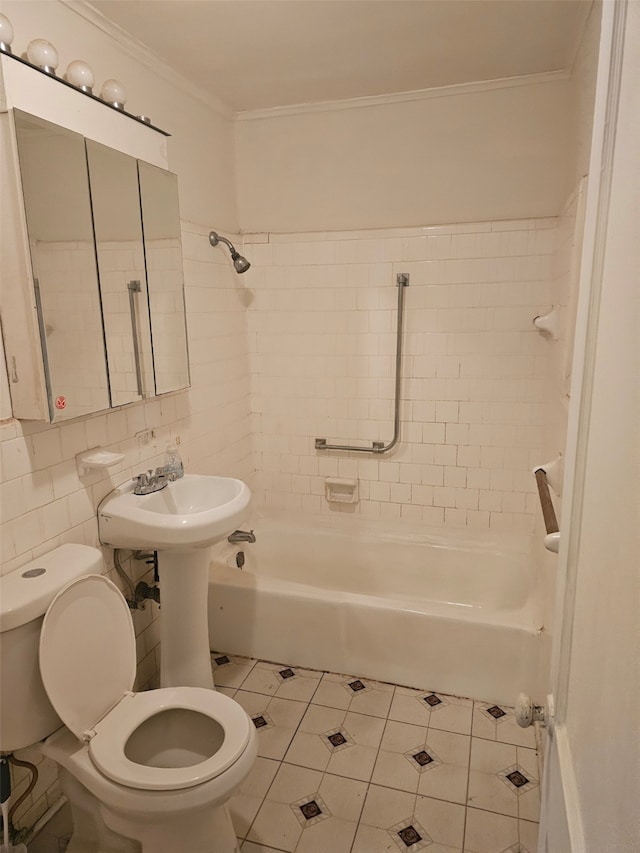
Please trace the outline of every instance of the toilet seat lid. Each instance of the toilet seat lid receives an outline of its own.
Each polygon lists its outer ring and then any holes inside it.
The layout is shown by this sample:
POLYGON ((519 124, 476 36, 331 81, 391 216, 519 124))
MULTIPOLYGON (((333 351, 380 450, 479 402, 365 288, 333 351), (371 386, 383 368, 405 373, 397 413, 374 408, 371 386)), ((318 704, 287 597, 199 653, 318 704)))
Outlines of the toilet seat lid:
POLYGON ((46 613, 41 631, 39 656, 42 679, 48 696, 54 708, 67 727, 81 740, 111 708, 112 709, 133 686, 136 672, 136 650, 133 624, 127 603, 118 588, 107 578, 101 575, 89 575, 70 582, 55 596, 46 613))

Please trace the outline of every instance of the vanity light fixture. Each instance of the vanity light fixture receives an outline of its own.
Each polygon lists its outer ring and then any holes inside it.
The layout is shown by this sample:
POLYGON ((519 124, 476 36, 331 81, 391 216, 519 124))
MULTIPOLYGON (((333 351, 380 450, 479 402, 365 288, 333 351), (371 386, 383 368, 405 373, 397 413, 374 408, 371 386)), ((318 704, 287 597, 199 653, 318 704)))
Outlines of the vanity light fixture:
POLYGON ((57 75, 56 71, 59 61, 58 52, 54 45, 45 39, 39 38, 33 39, 28 45, 26 50, 18 55, 12 47, 14 40, 14 28, 6 15, 0 12, 0 54, 8 57, 20 64, 46 74, 52 79, 63 85, 74 89, 112 109, 116 109, 122 114, 149 127, 167 137, 169 133, 154 125, 147 115, 135 115, 125 110, 126 92, 125 87, 117 80, 112 78, 105 81, 99 96, 92 92, 95 80, 93 70, 85 60, 74 60, 70 62, 64 74, 57 75))
POLYGON ((118 80, 112 79, 108 79, 103 83, 100 97, 105 101, 117 109, 124 110, 124 105, 126 101, 126 91, 124 87, 118 80))
POLYGON ((94 75, 90 66, 82 60, 75 60, 69 63, 66 72, 66 77, 67 81, 84 92, 91 94, 93 90, 94 80, 94 75))
POLYGON ((14 33, 12 25, 8 18, 4 14, 0 13, 0 52, 11 54, 12 52, 11 46, 13 39, 14 33))
POLYGON ((56 77, 56 69, 58 65, 58 53, 55 47, 47 40, 38 38, 33 40, 28 44, 27 51, 27 57, 30 63, 45 72, 56 77))

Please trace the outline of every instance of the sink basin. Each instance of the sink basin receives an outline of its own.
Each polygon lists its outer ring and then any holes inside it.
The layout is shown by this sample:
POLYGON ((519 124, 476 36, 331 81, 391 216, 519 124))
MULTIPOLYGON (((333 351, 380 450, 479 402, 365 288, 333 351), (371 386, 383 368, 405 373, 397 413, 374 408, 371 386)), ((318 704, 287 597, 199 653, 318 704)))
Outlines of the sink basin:
POLYGON ((108 495, 101 503, 98 509, 99 536, 102 544, 115 548, 163 550, 192 548, 199 549, 206 548, 227 536, 241 524, 250 501, 250 490, 241 480, 223 477, 187 474, 160 491, 140 496, 133 494, 133 481, 121 486, 108 495))

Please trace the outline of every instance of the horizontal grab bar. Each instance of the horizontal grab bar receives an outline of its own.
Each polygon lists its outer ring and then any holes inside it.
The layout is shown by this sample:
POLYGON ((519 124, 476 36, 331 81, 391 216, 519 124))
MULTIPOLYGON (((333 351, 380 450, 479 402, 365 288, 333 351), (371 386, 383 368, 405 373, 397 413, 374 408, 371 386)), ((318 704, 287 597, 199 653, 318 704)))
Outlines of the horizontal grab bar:
POLYGON ((383 441, 373 441, 371 447, 359 447, 347 445, 328 444, 326 438, 315 438, 315 449, 320 450, 337 450, 354 452, 382 453, 391 448, 385 446, 383 441))
POLYGON ((534 471, 534 475, 536 479, 541 506, 546 532, 544 540, 545 547, 549 550, 557 553, 559 548, 560 533, 558 524, 550 493, 547 477, 547 473, 544 468, 539 468, 534 471))

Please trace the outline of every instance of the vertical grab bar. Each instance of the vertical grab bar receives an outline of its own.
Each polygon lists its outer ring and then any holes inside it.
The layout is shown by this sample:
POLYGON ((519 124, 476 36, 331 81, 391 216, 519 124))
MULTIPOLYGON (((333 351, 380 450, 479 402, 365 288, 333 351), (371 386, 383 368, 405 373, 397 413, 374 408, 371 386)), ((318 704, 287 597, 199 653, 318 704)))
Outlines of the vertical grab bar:
POLYGON ((137 388, 138 394, 142 397, 144 396, 143 389, 141 365, 138 339, 137 318, 135 299, 135 293, 141 292, 141 282, 138 280, 130 280, 127 285, 129 296, 129 304, 132 332, 134 361, 135 365, 137 388))
POLYGON ((409 274, 399 273, 396 278, 398 290, 397 315, 397 330, 395 372, 395 398, 394 421, 394 435, 387 445, 382 441, 373 441, 371 447, 362 447, 343 445, 328 444, 326 438, 315 438, 315 450, 333 450, 382 454, 392 449, 399 440, 400 432, 400 397, 402 350, 402 339, 404 304, 404 290, 409 284, 410 278, 409 274))

